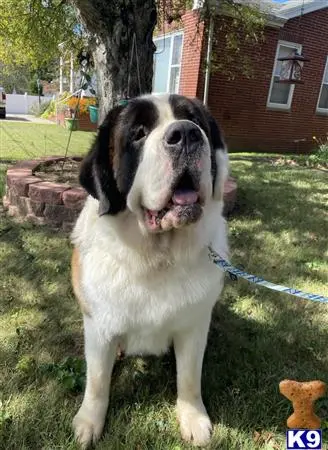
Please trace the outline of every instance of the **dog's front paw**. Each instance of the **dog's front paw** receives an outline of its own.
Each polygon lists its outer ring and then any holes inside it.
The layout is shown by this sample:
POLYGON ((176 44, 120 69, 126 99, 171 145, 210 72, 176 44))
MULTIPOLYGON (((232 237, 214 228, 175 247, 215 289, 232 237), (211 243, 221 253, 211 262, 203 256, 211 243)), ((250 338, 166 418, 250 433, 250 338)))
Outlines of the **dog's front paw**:
POLYGON ((75 437, 77 441, 83 449, 88 448, 91 444, 95 444, 99 439, 101 435, 103 429, 104 423, 104 419, 97 418, 96 416, 86 410, 82 406, 76 415, 73 420, 73 426, 75 437))
POLYGON ((196 446, 204 446, 209 443, 211 436, 212 425, 202 402, 195 404, 184 402, 178 400, 177 407, 177 412, 182 438, 196 446))

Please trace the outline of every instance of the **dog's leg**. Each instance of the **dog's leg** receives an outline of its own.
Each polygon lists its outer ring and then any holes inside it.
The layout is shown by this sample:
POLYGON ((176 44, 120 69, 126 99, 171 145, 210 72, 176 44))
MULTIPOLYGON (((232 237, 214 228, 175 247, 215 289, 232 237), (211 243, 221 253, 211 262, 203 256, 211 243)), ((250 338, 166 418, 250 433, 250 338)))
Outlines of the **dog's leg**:
POLYGON ((194 445, 199 446, 206 445, 210 439, 212 426, 203 403, 201 393, 201 377, 203 356, 205 350, 210 319, 210 315, 188 330, 180 330, 174 337, 174 346, 176 358, 177 372, 177 389, 178 393, 177 404, 177 414, 180 425, 180 429, 183 439, 188 441, 192 441, 194 445))
POLYGON ((84 316, 85 353, 87 366, 87 374, 86 387, 83 402, 73 421, 73 426, 76 438, 83 448, 87 448, 92 443, 96 442, 99 438, 102 432, 109 400, 109 393, 111 374, 116 355, 117 347, 117 342, 112 341, 110 342, 101 340, 97 332, 96 327, 91 318, 84 316))

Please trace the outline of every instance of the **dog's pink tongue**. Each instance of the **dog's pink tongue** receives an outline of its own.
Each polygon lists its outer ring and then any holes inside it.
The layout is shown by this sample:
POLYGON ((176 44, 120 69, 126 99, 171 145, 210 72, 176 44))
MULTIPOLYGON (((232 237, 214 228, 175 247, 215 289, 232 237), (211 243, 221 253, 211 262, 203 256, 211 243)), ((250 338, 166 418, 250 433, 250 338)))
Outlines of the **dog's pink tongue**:
POLYGON ((172 198, 173 203, 179 205, 185 205, 192 204, 196 203, 198 199, 198 193, 192 190, 176 190, 173 195, 172 198))

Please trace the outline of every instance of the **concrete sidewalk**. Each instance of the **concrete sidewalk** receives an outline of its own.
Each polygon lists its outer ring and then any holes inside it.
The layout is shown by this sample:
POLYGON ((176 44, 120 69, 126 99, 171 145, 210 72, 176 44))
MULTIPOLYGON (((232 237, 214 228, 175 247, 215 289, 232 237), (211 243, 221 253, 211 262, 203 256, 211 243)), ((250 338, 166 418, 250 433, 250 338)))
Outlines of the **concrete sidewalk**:
POLYGON ((45 119, 36 117, 32 115, 18 114, 7 114, 5 119, 1 119, 10 122, 24 122, 44 124, 50 124, 55 125, 55 122, 45 119))

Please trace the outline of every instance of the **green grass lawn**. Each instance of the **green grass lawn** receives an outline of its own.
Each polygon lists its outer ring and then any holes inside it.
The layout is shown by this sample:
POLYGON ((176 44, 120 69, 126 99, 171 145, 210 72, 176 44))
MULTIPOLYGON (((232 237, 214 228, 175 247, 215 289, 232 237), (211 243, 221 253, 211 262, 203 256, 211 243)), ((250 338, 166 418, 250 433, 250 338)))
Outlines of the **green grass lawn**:
MULTIPOLYGON (((33 450, 76 449, 71 430, 71 421, 82 400, 81 388, 84 382, 82 320, 69 283, 70 244, 67 234, 29 225, 18 225, 2 215, 0 225, 0 392, 0 447, 7 450, 33 450)), ((240 281, 227 280, 223 296, 215 309, 203 368, 203 386, 204 400, 215 427, 210 449, 230 450, 285 449, 285 423, 292 406, 278 393, 278 383, 285 378, 304 380, 320 379, 328 383, 328 306, 297 299, 240 281)), ((243 265, 249 271, 272 281, 327 295, 328 266, 327 239, 327 173, 302 168, 276 167, 264 162, 236 160, 232 162, 232 171, 239 184, 237 209, 229 220, 232 262, 243 265)), ((129 358, 118 361, 114 371, 109 411, 103 438, 96 449, 183 450, 191 448, 180 440, 174 412, 176 390, 174 357, 171 353, 160 358, 129 358)), ((328 420, 328 397, 316 403, 319 417, 328 420)))
MULTIPOLYGON (((48 124, 13 122, 1 120, 0 123, 0 160, 11 160, 32 159, 36 157, 54 155, 64 155, 69 135, 69 132, 61 126, 48 124)), ((78 155, 85 154, 89 148, 92 142, 94 134, 93 132, 74 131, 71 137, 71 141, 69 147, 68 155, 78 155)))

